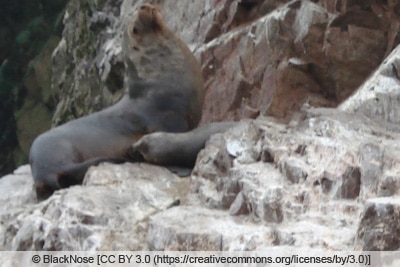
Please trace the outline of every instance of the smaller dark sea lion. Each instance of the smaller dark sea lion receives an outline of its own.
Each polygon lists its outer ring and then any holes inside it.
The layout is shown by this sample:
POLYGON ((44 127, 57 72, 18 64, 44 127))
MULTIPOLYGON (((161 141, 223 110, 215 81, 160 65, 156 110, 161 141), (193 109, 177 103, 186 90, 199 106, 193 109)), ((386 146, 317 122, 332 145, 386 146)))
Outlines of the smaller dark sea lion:
POLYGON ((188 132, 182 133, 176 133, 158 132, 150 134, 144 136, 132 146, 131 154, 133 158, 140 158, 149 163, 166 166, 193 168, 198 154, 201 149, 204 148, 206 141, 214 134, 223 132, 237 124, 237 122, 214 122, 200 127, 188 132))

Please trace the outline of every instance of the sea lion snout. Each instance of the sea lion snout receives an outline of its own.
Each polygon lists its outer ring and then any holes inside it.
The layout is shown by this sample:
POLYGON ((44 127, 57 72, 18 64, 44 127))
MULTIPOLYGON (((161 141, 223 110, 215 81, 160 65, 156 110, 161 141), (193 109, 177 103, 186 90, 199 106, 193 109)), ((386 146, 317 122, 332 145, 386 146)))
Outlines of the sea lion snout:
POLYGON ((139 8, 134 14, 132 22, 129 28, 129 35, 134 39, 136 35, 140 35, 152 33, 161 33, 166 31, 166 27, 164 24, 160 10, 157 7, 150 4, 142 4, 139 8))

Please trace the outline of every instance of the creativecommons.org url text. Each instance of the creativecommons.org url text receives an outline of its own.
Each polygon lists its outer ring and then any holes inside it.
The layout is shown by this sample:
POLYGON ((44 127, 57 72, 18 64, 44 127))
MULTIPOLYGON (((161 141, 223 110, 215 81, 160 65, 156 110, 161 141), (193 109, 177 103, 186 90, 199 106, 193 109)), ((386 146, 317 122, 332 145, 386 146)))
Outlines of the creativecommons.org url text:
POLYGON ((64 264, 71 264, 84 263, 95 264, 99 266, 107 264, 148 264, 156 266, 158 265, 187 264, 264 264, 273 266, 275 264, 282 264, 288 266, 294 264, 333 264, 337 265, 358 264, 361 266, 371 266, 371 255, 366 254, 341 256, 337 255, 327 256, 302 256, 296 255, 275 257, 271 256, 264 257, 260 256, 217 256, 213 255, 205 256, 193 256, 186 254, 182 256, 154 255, 136 255, 132 254, 106 255, 101 254, 94 256, 81 256, 70 254, 68 255, 44 255, 40 256, 34 255, 31 262, 36 263, 55 264, 59 263, 64 264))

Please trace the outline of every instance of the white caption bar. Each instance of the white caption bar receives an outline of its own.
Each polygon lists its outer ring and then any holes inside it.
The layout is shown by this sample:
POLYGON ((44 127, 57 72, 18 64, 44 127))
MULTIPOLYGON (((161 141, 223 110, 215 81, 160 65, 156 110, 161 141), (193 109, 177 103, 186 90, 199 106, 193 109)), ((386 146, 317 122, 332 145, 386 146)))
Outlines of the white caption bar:
POLYGON ((55 266, 59 267, 66 266, 92 267, 97 266, 111 267, 122 266, 141 266, 145 267, 160 266, 219 266, 223 267, 232 266, 252 266, 256 267, 265 266, 271 266, 275 267, 284 266, 328 266, 332 267, 341 266, 349 267, 351 266, 396 267, 400 266, 400 252, 347 252, 315 250, 294 250, 290 248, 272 248, 265 251, 229 252, 220 252, 216 251, 204 252, 194 252, 188 251, 178 252, 174 251, 160 252, 132 252, 128 251, 124 252, 18 252, 0 252, 0 267, 51 267, 55 266))

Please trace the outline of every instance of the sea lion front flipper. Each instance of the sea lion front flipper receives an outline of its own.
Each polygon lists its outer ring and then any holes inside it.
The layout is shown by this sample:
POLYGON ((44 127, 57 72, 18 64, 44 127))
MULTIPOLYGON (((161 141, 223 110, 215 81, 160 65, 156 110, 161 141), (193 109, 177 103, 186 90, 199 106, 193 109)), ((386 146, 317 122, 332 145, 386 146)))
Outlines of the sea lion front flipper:
POLYGON ((126 163, 128 160, 124 158, 92 158, 92 159, 66 167, 58 176, 58 183, 61 188, 65 188, 69 187, 73 185, 82 184, 85 174, 90 166, 95 166, 103 162, 107 162, 117 164, 126 163))

